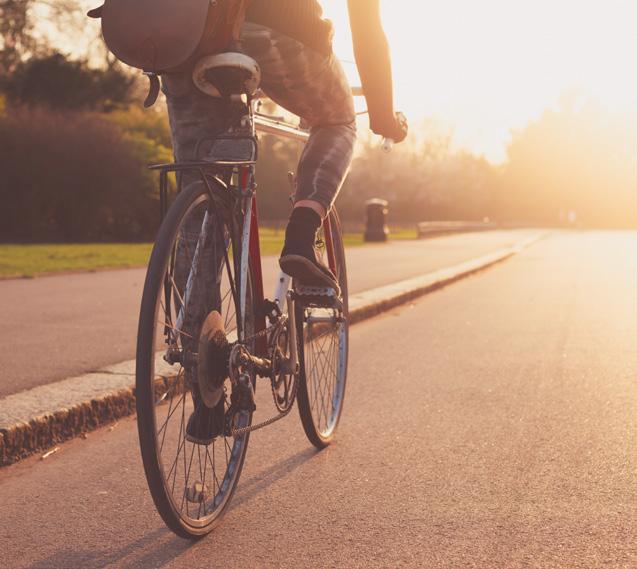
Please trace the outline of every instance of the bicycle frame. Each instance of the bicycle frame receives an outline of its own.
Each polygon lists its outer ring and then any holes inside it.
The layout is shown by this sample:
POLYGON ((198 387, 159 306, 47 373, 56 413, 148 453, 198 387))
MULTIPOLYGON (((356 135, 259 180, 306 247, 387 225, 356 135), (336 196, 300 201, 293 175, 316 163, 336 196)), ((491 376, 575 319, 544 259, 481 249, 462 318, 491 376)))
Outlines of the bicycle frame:
MULTIPOLYGON (((237 284, 239 300, 237 304, 242 318, 239 329, 239 340, 243 339, 245 324, 248 271, 252 260, 252 289, 259 305, 263 305, 265 298, 259 234, 259 224, 256 193, 254 181, 256 161, 240 161, 208 162, 203 161, 154 165, 149 168, 160 171, 160 213, 162 221, 168 211, 168 172, 174 172, 178 174, 189 170, 197 173, 212 195, 210 176, 205 174, 205 170, 217 166, 225 166, 235 168, 238 175, 238 190, 243 199, 244 223, 242 230, 242 252, 237 284)), ((310 133, 305 129, 257 112, 259 98, 255 98, 248 102, 248 112, 250 135, 256 139, 257 132, 305 143, 309 140, 310 133)), ((286 309, 291 318, 291 327, 295 329, 294 301, 289 293, 291 286, 291 278, 280 270, 272 300, 283 313, 286 309)), ((329 266, 336 275, 336 263, 333 245, 329 215, 324 222, 325 243, 329 266)), ((193 266, 184 295, 184 305, 188 301, 190 283, 196 274, 198 243, 193 262, 193 266)), ((255 322, 257 334, 266 329, 266 314, 259 310, 255 322)), ((257 342, 256 351, 258 356, 265 356, 267 351, 267 342, 262 339, 257 342)), ((213 182, 227 188, 226 184, 215 175, 213 182)), ((291 347, 295 352, 296 343, 291 341, 291 347)), ((297 353, 292 353, 292 359, 297 361, 297 353)), ((207 213, 203 223, 207 224, 207 213)), ((201 233, 205 237, 205 227, 201 233)))
MULTIPOLYGON (((306 143, 309 139, 310 133, 304 129, 259 113, 253 105, 254 123, 256 131, 306 143)), ((256 275, 258 298, 263 299, 263 286, 258 226, 256 195, 255 194, 251 208, 250 257, 258 260, 258 275, 256 275)), ((282 309, 287 302, 288 314, 292 313, 294 306, 293 301, 288 294, 292 278, 280 270, 273 298, 273 301, 282 309)), ((328 215, 323 222, 326 249, 328 257, 328 264, 333 273, 337 275, 336 259, 333 246, 330 219, 328 215)), ((295 319, 291 318, 292 327, 295 328, 295 319)), ((296 343, 292 342, 292 348, 295 352, 296 343)), ((296 360, 296 352, 291 359, 296 360)), ((265 327, 265 321, 261 324, 265 327)))

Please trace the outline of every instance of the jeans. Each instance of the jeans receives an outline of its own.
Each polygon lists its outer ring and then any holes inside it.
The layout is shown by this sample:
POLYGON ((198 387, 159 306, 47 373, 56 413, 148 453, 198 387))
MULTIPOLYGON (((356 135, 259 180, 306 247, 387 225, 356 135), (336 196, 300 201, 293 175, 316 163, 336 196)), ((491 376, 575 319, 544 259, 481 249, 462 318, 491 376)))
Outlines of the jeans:
MULTIPOLYGON (((302 154, 298 167, 295 200, 314 200, 330 211, 351 164, 356 137, 355 114, 351 90, 340 63, 334 55, 326 55, 310 49, 298 41, 267 27, 247 22, 243 26, 240 40, 229 50, 242 52, 259 62, 262 73, 262 90, 275 102, 303 119, 310 127, 310 138, 302 154)), ((175 156, 177 161, 196 160, 200 141, 209 140, 224 132, 229 127, 225 101, 201 93, 194 85, 189 72, 166 74, 162 79, 162 88, 167 100, 175 156)))

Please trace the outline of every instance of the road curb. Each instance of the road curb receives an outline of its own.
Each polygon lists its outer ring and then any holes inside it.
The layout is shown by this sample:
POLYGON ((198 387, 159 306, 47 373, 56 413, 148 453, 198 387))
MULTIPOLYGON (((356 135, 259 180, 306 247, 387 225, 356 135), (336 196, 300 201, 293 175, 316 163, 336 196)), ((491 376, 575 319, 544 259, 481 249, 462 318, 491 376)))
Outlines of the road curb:
POLYGON ((510 258, 544 237, 543 233, 531 237, 513 246, 501 249, 492 253, 443 269, 428 273, 422 276, 404 280, 394 284, 384 286, 364 293, 352 295, 350 299, 350 322, 354 324, 385 312, 454 283, 476 273, 487 269, 510 258))
MULTIPOLYGON (((134 365, 134 361, 110 366, 76 378, 72 378, 50 385, 38 387, 0 400, 0 467, 9 465, 29 456, 133 414, 135 410, 134 365)), ((350 296, 350 320, 352 324, 361 322, 505 261, 544 237, 545 233, 541 233, 512 246, 472 260, 424 275, 350 296)))
POLYGON ((123 417, 131 415, 135 409, 134 388, 129 388, 106 394, 84 402, 80 402, 72 406, 34 417, 27 422, 20 422, 0 428, 0 467, 5 466, 62 442, 109 424, 123 417))

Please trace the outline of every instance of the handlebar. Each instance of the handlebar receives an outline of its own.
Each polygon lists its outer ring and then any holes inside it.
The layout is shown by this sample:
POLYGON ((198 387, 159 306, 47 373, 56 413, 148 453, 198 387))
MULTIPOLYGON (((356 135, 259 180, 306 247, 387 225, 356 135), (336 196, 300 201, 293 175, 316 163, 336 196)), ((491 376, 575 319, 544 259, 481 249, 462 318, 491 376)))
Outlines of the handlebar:
MULTIPOLYGON (((385 153, 391 153, 395 145, 395 140, 388 138, 383 138, 382 143, 382 148, 385 153)), ((364 92, 362 86, 355 86, 351 88, 353 97, 364 96, 364 92)), ((397 116, 404 117, 403 113, 398 113, 397 116)), ((368 114, 366 110, 365 112, 357 114, 368 114)))

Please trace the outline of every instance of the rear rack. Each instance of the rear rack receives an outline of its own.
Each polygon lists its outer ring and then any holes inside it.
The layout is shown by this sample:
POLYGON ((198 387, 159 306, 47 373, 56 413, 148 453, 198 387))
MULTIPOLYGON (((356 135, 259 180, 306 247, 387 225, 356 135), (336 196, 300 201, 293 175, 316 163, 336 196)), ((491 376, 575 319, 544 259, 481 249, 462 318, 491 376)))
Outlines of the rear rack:
MULTIPOLYGON (((195 161, 154 164, 147 167, 153 171, 160 171, 160 210, 161 220, 166 215, 168 207, 168 174, 173 172, 177 173, 189 171, 194 171, 198 173, 202 181, 208 186, 209 183, 204 172, 209 169, 220 168, 242 168, 251 167, 256 164, 256 160, 201 160, 195 161)), ((257 112, 256 99, 252 103, 252 107, 254 126, 257 132, 279 136, 286 139, 305 143, 309 140, 310 134, 308 130, 268 115, 257 112)), ((227 187, 227 185, 216 175, 216 181, 227 187)))

